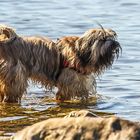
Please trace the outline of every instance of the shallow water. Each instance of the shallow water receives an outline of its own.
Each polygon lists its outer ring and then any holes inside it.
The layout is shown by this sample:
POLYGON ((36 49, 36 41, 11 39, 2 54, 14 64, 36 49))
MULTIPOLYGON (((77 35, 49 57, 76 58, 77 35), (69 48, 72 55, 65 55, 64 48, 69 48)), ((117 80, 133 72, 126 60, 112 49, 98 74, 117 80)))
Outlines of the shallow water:
MULTIPOLYGON (((19 0, 21 1, 13 0, 0 0, 1 9, 0 12, 0 23, 7 24, 15 28, 20 35, 40 35, 47 36, 53 39, 56 39, 61 36, 70 35, 79 35, 86 31, 87 29, 97 27, 97 22, 101 23, 106 28, 113 28, 118 34, 118 39, 124 51, 118 61, 116 61, 111 69, 107 71, 97 80, 98 86, 98 97, 95 102, 95 98, 90 99, 89 104, 81 105, 76 103, 58 104, 53 100, 54 94, 45 94, 44 89, 36 87, 31 84, 28 90, 28 94, 23 99, 21 105, 15 105, 11 104, 7 105, 0 105, 0 131, 5 131, 4 135, 10 135, 24 127, 38 121, 57 116, 63 116, 72 110, 78 110, 83 108, 87 108, 93 110, 99 115, 111 115, 111 113, 124 118, 135 121, 140 121, 140 87, 139 89, 140 81, 140 53, 139 55, 140 49, 140 4, 139 0, 129 0, 125 1, 121 0, 85 0, 73 0, 69 1, 63 0, 60 1, 56 0, 19 0)), ((4 132, 0 132, 1 136, 4 132)))

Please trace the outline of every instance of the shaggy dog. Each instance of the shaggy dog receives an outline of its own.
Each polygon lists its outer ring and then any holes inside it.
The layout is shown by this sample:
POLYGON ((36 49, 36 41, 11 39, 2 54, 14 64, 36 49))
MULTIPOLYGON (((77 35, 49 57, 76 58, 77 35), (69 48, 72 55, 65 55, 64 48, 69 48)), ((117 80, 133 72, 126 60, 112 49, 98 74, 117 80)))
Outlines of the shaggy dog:
POLYGON ((87 99, 90 93, 95 94, 96 92, 95 87, 95 80, 94 76, 97 76, 106 70, 106 69, 111 67, 113 62, 115 58, 117 58, 121 49, 120 44, 116 40, 116 34, 114 30, 108 29, 91 29, 87 31, 80 37, 73 36, 71 37, 64 37, 59 39, 55 43, 47 38, 41 37, 22 37, 16 34, 16 33, 12 28, 5 26, 0 26, 0 102, 20 102, 22 96, 26 91, 28 85, 27 82, 29 78, 35 83, 39 83, 47 88, 57 87, 56 99, 60 101, 68 100, 77 97, 83 99, 87 99))

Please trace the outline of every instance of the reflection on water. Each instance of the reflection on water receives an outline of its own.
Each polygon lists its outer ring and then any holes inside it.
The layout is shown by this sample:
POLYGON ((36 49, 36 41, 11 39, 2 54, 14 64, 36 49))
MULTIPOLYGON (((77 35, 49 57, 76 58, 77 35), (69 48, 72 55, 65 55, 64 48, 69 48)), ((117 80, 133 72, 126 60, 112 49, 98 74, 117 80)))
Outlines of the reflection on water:
POLYGON ((52 117, 63 116, 72 110, 78 110, 83 108, 87 108, 93 110, 100 115, 105 115, 100 112, 110 113, 114 113, 119 116, 132 120, 140 120, 140 91, 139 87, 140 83, 140 64, 139 66, 140 58, 139 52, 140 50, 140 23, 139 25, 140 17, 140 5, 139 0, 130 0, 126 1, 120 0, 117 1, 113 0, 85 0, 87 1, 79 0, 75 1, 75 0, 68 1, 62 0, 61 1, 55 0, 47 0, 49 1, 41 0, 19 0, 21 1, 13 0, 1 0, 0 3, 1 7, 0 16, 0 23, 7 24, 16 28, 18 33, 24 35, 40 35, 47 36, 53 39, 66 35, 79 35, 83 33, 86 29, 97 27, 97 21, 107 28, 111 28, 115 30, 118 34, 118 39, 122 46, 123 50, 122 56, 120 57, 118 61, 114 64, 112 69, 107 71, 104 75, 97 79, 98 85, 97 91, 100 96, 95 101, 92 97, 88 104, 82 104, 74 102, 75 103, 58 104, 53 100, 54 94, 49 93, 45 94, 44 90, 40 88, 34 87, 31 83, 29 88, 28 93, 23 99, 21 105, 15 105, 11 104, 5 105, 0 105, 0 135, 4 130, 6 135, 10 135, 14 132, 26 126, 39 121, 52 117))
POLYGON ((100 97, 94 98, 96 97, 93 97, 89 98, 88 102, 82 103, 84 102, 78 101, 71 101, 63 103, 58 104, 54 103, 54 101, 53 99, 45 98, 41 101, 38 103, 33 103, 37 105, 33 106, 30 103, 31 102, 28 102, 29 104, 23 107, 17 104, 0 104, 0 113, 1 111, 0 126, 1 126, 0 131, 4 132, 2 135, 6 136, 11 135, 16 132, 16 131, 21 129, 24 127, 49 118, 58 117, 62 117, 66 116, 69 112, 82 109, 88 109, 95 110, 95 113, 99 116, 113 115, 112 113, 108 113, 102 112, 96 110, 97 108, 96 99, 100 97), (40 106, 42 106, 42 110, 40 110, 40 106), (29 109, 28 105, 31 107, 29 109), (93 108, 94 106, 94 109, 93 108))

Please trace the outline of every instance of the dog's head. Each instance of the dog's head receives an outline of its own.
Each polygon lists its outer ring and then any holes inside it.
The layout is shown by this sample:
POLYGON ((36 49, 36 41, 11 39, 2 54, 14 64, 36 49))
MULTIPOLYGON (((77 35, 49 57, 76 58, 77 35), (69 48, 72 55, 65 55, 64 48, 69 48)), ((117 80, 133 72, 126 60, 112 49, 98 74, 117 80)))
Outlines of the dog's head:
POLYGON ((91 29, 87 31, 78 39, 76 43, 76 47, 78 54, 77 54, 80 60, 81 60, 81 64, 84 66, 89 65, 93 68, 93 72, 98 75, 104 71, 106 69, 111 67, 113 63, 115 58, 118 58, 121 47, 118 41, 116 40, 117 36, 116 32, 110 29, 105 29, 101 28, 99 29, 91 29))

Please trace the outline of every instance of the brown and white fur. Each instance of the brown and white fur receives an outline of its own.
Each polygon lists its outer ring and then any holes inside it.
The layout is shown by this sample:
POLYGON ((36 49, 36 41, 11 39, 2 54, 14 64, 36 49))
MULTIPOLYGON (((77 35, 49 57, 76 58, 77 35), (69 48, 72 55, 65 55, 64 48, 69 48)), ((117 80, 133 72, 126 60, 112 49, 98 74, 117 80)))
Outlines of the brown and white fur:
POLYGON ((22 37, 16 34, 12 28, 5 26, 0 26, 0 102, 20 102, 22 96, 26 91, 28 84, 28 79, 30 79, 37 83, 41 84, 47 88, 56 86, 58 88, 58 92, 56 94, 56 99, 60 101, 68 100, 77 97, 83 99, 87 99, 90 93, 95 93, 94 88, 96 82, 92 74, 97 75, 101 74, 106 69, 111 67, 115 57, 118 57, 119 51, 121 49, 120 45, 116 40, 116 35, 115 31, 108 29, 91 29, 86 32, 80 37, 73 36, 71 37, 65 37, 61 38, 55 43, 51 40, 47 38, 41 37, 22 37))

